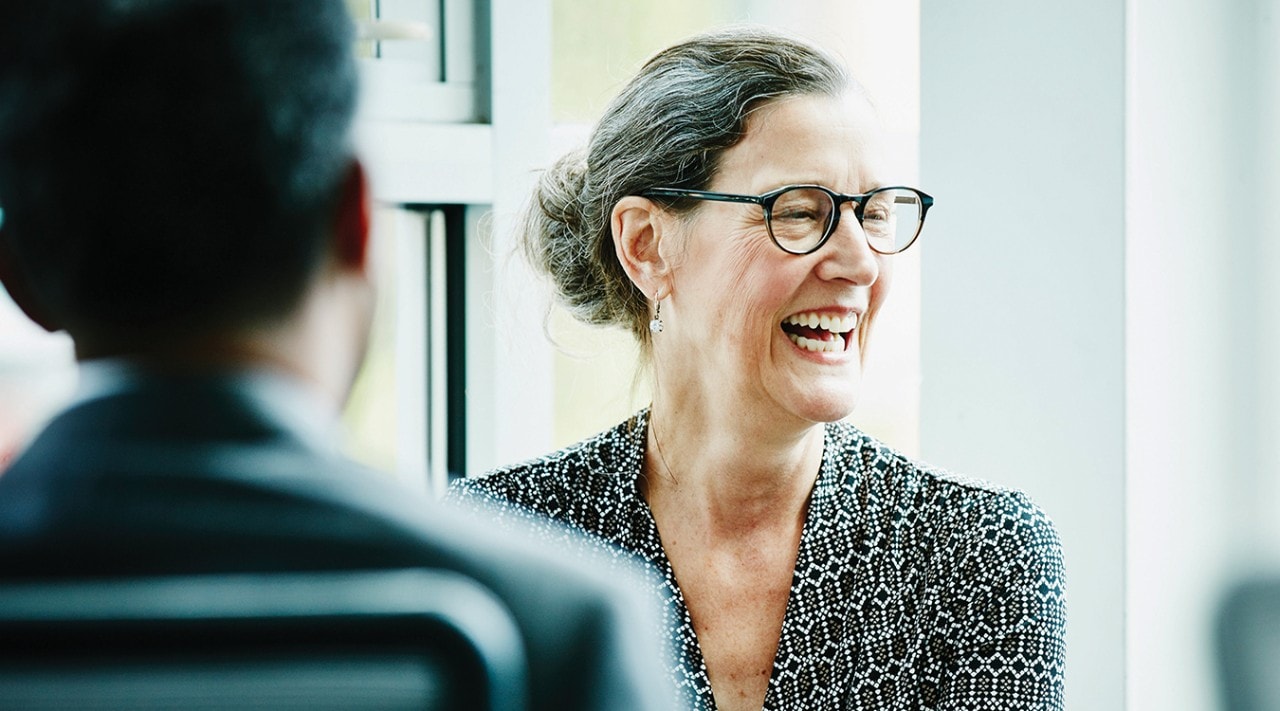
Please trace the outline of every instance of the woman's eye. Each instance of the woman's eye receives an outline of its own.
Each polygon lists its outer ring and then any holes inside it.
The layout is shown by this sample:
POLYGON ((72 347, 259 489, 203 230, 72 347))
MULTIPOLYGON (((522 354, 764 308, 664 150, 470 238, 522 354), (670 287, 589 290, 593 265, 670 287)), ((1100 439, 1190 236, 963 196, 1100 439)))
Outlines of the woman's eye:
POLYGON ((891 218, 891 214, 887 209, 879 208, 870 208, 863 212, 863 221, 869 221, 886 222, 891 218))
POLYGON ((817 212, 813 210, 794 209, 790 209, 780 213, 774 213, 774 219, 778 219, 790 221, 815 221, 819 219, 817 212))
POLYGON ((808 227, 825 224, 829 217, 833 206, 829 197, 823 191, 806 187, 789 188, 777 196, 772 208, 772 218, 775 222, 808 227))
POLYGON ((885 223, 893 219, 894 213, 894 207, 891 196, 886 194, 878 194, 871 199, 865 206, 862 213, 862 218, 863 222, 885 223))

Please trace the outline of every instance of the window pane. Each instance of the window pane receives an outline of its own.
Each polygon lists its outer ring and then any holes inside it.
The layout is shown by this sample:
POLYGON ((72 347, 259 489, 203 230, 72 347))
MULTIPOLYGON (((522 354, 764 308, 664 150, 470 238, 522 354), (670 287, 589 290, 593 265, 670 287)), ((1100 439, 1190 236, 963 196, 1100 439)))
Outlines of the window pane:
POLYGON ((579 0, 553 0, 552 51, 552 96, 553 120, 557 122, 592 122, 623 84, 652 53, 692 34, 740 18, 742 1, 738 0, 702 0, 698 2, 683 0, 597 0, 590 2, 579 0))

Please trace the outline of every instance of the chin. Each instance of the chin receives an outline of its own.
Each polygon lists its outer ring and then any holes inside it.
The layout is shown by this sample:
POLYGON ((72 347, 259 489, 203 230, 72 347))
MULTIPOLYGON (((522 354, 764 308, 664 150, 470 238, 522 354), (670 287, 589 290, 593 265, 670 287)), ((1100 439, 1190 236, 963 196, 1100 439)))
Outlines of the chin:
POLYGON ((862 370, 860 361, 856 357, 839 364, 815 365, 808 362, 796 368, 766 375, 766 391, 771 393, 773 402, 781 411, 806 422, 817 423, 835 422, 844 419, 852 413, 861 393, 862 370))
POLYGON ((842 403, 835 406, 813 408, 811 415, 806 419, 818 423, 823 423, 836 422, 842 420, 852 414, 854 407, 853 403, 842 403))
POLYGON ((827 388, 819 393, 808 393, 802 402, 796 403, 793 411, 804 420, 817 423, 836 422, 849 416, 853 411, 858 399, 858 390, 846 383, 843 387, 827 388))

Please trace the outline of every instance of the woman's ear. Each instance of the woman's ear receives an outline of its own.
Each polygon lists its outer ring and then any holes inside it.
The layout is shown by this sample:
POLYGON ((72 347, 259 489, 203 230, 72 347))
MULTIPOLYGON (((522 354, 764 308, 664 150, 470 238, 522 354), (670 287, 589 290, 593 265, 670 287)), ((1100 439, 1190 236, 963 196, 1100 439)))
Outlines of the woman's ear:
POLYGON ((660 294, 670 293, 670 265, 664 254, 670 252, 670 247, 662 243, 663 237, 670 238, 670 233, 663 234, 671 223, 671 215, 650 199, 637 196, 628 196, 621 199, 614 207, 611 214, 611 231, 617 258, 633 283, 650 298, 660 298, 660 294))

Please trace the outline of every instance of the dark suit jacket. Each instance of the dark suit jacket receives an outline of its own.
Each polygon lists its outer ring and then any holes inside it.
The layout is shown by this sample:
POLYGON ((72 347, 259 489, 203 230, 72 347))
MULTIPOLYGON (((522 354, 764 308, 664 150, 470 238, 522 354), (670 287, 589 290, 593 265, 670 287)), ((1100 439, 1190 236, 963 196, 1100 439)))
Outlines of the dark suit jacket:
POLYGON ((643 601, 617 584, 516 541, 495 541, 491 532, 400 487, 386 475, 370 472, 310 445, 237 379, 146 379, 122 391, 78 404, 56 417, 0 478, 0 580, 145 574, 432 567, 464 572, 489 587, 509 605, 524 636, 533 689, 532 709, 665 709, 664 680, 656 646, 647 644, 657 627, 645 624, 643 601))

